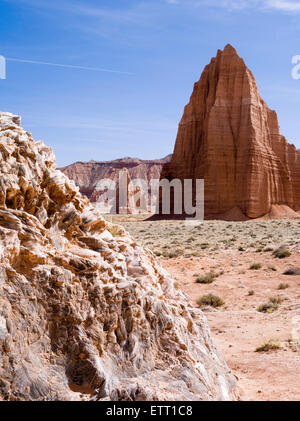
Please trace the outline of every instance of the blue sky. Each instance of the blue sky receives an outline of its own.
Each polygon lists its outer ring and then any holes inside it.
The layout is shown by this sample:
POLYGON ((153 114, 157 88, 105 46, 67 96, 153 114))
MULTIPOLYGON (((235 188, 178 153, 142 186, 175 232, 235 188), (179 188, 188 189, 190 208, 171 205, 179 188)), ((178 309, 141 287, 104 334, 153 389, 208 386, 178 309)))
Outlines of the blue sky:
POLYGON ((58 167, 80 160, 108 160, 126 156, 135 156, 147 159, 162 157, 172 152, 179 120, 193 88, 193 83, 198 80, 203 69, 217 50, 230 43, 236 48, 256 77, 261 94, 270 107, 277 110, 282 133, 300 149, 300 81, 291 78, 292 57, 300 53, 300 1, 266 0, 96 0, 0 0, 0 54, 7 58, 7 80, 0 80, 0 110, 21 114, 24 128, 32 132, 36 140, 41 139, 55 150, 58 167), (94 70, 36 64, 29 61, 41 62, 98 69, 94 70), (112 70, 105 72, 99 69, 112 70), (11 61, 15 59, 27 61, 11 61))

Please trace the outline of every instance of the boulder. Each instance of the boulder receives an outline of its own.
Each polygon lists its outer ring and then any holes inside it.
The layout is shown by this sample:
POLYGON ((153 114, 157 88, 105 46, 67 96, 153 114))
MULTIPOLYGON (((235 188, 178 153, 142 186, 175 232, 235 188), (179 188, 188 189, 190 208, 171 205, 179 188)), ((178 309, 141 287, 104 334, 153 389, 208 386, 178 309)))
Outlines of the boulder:
POLYGON ((41 142, 35 142, 30 133, 20 128, 20 118, 8 113, 0 113, 0 356, 0 400, 227 400, 234 397, 235 379, 213 344, 206 319, 200 310, 192 306, 183 293, 174 287, 174 282, 161 267, 153 254, 139 246, 122 228, 104 221, 87 199, 81 195, 74 183, 56 169, 53 152, 41 142))

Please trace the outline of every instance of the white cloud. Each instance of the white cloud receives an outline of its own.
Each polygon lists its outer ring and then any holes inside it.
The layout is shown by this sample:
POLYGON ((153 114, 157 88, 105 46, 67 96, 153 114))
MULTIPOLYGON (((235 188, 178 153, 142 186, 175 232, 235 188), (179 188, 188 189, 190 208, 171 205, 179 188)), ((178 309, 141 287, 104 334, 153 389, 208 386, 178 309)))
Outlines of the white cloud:
POLYGON ((300 1, 293 1, 275 0, 271 0, 264 2, 266 3, 266 7, 270 8, 284 11, 289 12, 300 12, 300 1))
POLYGON ((300 12, 300 1, 286 0, 165 0, 170 4, 175 3, 188 6, 193 6, 197 7, 202 6, 214 7, 223 8, 229 10, 240 10, 254 8, 260 10, 278 10, 276 11, 295 13, 300 12))
MULTIPOLYGON (((81 0, 72 1, 68 0, 58 0, 40 2, 40 0, 4 0, 10 3, 18 3, 44 9, 54 9, 68 12, 74 14, 79 14, 89 16, 106 18, 107 19, 125 21, 136 21, 140 18, 140 14, 149 3, 141 1, 131 8, 121 9, 116 9, 112 10, 90 5, 89 2, 85 2, 81 0)), ((273 10, 296 13, 300 11, 300 0, 159 0, 151 2, 152 5, 159 5, 162 1, 171 5, 180 5, 188 7, 193 6, 206 6, 224 8, 230 10, 239 10, 253 8, 261 10, 273 10)))

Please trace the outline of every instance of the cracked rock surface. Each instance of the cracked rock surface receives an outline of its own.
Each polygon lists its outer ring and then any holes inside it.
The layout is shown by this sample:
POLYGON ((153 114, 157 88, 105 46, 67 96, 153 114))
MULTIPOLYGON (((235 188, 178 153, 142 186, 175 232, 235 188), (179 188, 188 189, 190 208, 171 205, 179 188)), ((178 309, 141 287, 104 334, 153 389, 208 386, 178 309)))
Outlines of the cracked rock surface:
POLYGON ((0 400, 225 400, 234 397, 235 379, 212 343, 209 329, 203 313, 191 305, 183 293, 174 288, 174 282, 160 266, 151 252, 138 245, 123 228, 104 221, 68 178, 55 168, 53 151, 41 142, 35 142, 30 133, 20 128, 20 117, 7 113, 0 113, 0 383, 0 400))

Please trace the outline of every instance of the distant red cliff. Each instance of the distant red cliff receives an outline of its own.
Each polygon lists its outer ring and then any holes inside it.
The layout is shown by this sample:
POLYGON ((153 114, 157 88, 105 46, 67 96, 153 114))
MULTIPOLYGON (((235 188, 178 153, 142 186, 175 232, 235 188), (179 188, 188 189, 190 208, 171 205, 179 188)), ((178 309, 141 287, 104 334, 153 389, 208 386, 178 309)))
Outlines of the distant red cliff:
POLYGON ((300 152, 281 135, 276 112, 269 109, 267 105, 260 96, 254 77, 236 51, 231 45, 227 45, 223 51, 219 50, 216 57, 205 68, 199 81, 195 85, 189 104, 185 108, 183 116, 180 123, 174 151, 171 161, 164 166, 161 178, 176 179, 205 179, 205 218, 238 219, 263 217, 269 215, 276 217, 285 216, 296 216, 295 211, 300 211, 300 152))
POLYGON ((96 202, 101 192, 98 192, 96 188, 98 182, 102 179, 110 179, 116 182, 117 187, 118 186, 119 176, 119 171, 126 169, 130 179, 143 179, 149 183, 152 179, 160 179, 160 176, 163 165, 171 160, 171 155, 169 155, 163 159, 153 160, 143 160, 136 158, 126 158, 109 161, 100 161, 78 162, 59 169, 72 180, 73 180, 80 189, 81 193, 85 194, 92 202, 96 202))

